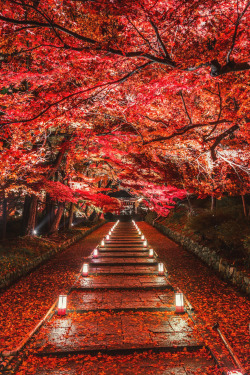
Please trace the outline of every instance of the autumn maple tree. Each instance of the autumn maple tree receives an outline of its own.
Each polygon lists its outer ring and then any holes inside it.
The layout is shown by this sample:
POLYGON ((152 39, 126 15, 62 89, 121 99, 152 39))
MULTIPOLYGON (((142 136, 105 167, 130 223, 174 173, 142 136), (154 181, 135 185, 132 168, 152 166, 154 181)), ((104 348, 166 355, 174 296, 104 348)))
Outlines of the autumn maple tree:
POLYGON ((0 48, 1 73, 0 82, 0 135, 1 185, 3 201, 17 189, 25 199, 24 212, 27 217, 24 233, 31 233, 34 227, 35 214, 34 207, 45 211, 50 220, 49 231, 56 230, 66 206, 72 218, 73 204, 78 204, 86 210, 89 205, 105 211, 114 209, 118 203, 106 195, 112 184, 122 184, 143 197, 146 205, 165 216, 176 198, 183 198, 187 191, 203 197, 209 195, 220 198, 223 194, 246 195, 249 191, 249 110, 247 81, 249 77, 249 35, 247 27, 249 22, 250 2, 246 0, 158 0, 107 0, 101 1, 41 0, 7 0, 0 2, 1 43, 0 48))

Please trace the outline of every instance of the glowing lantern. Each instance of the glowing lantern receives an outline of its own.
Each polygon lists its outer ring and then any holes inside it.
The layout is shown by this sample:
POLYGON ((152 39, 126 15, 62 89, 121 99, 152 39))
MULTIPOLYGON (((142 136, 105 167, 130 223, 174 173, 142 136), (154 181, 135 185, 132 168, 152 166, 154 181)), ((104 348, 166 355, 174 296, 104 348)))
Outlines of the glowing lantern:
POLYGON ((144 240, 145 239, 144 235, 141 235, 141 240, 144 240))
POLYGON ((109 237, 112 233, 112 230, 110 231, 109 232, 109 237))
POLYGON ((82 275, 84 276, 88 276, 89 270, 89 264, 88 263, 84 263, 82 269, 82 275))
POLYGON ((138 234, 141 235, 141 231, 139 230, 138 229, 138 234))
POLYGON ((154 255, 154 251, 151 247, 151 249, 149 249, 149 257, 151 257, 151 259, 154 255))
POLYGON ((147 245, 147 241, 146 239, 143 243, 143 246, 146 247, 147 245))
POLYGON ((105 245, 105 241, 103 239, 101 242, 101 246, 104 246, 105 245))
POLYGON ((179 289, 175 294, 175 301, 176 309, 176 313, 183 313, 184 311, 184 298, 183 294, 179 289))
POLYGON ((93 257, 96 258, 98 257, 98 249, 95 248, 93 252, 93 257))
POLYGON ((108 236, 107 234, 106 239, 109 240, 110 238, 109 234, 108 236))
POLYGON ((37 234, 37 230, 34 229, 33 232, 34 236, 35 235, 37 234))
POLYGON ((160 275, 164 275, 164 264, 162 263, 158 263, 158 274, 160 275))
POLYGON ((58 315, 66 315, 67 299, 67 295, 60 295, 58 301, 58 312, 57 310, 58 315))

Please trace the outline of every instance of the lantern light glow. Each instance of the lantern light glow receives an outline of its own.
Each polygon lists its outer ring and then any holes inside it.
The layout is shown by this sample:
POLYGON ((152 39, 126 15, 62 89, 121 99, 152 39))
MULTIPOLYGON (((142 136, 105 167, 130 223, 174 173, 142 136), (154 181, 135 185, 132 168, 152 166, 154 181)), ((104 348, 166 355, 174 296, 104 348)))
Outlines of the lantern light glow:
POLYGON ((144 235, 141 235, 141 240, 144 240, 145 239, 144 235))
POLYGON ((146 239, 143 243, 143 246, 146 247, 147 245, 147 241, 146 239))
POLYGON ((184 297, 182 292, 181 291, 177 291, 175 294, 175 301, 176 309, 176 313, 183 313, 184 311, 184 297))
POLYGON ((153 257, 154 255, 154 251, 151 247, 151 249, 149 249, 149 257, 153 257))
POLYGON ((101 242, 101 246, 104 246, 105 245, 105 241, 103 239, 101 242))
POLYGON ((66 315, 67 301, 67 295, 60 295, 58 299, 58 312, 57 310, 58 315, 62 315, 60 316, 66 315))
POLYGON ((164 273, 164 264, 162 263, 158 263, 158 271, 159 275, 163 275, 164 273))
POLYGON ((93 257, 96 258, 98 257, 98 250, 96 247, 93 252, 93 257))
POLYGON ((109 234, 108 236, 107 234, 106 239, 109 240, 110 238, 109 234))
POLYGON ((84 263, 82 269, 82 275, 84 276, 88 276, 89 270, 89 264, 88 263, 84 263))
POLYGON ((232 370, 234 371, 229 371, 228 370, 227 375, 243 375, 243 373, 242 372, 237 370, 232 370))

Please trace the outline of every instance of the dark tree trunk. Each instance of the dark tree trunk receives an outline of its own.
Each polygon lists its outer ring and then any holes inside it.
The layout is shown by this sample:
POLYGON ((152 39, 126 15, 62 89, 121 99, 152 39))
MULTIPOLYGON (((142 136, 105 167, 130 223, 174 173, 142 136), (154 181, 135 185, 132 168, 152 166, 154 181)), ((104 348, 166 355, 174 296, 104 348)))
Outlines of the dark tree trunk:
POLYGON ((216 207, 216 198, 213 196, 211 196, 211 211, 214 212, 216 207))
POLYGON ((27 195, 25 197, 23 212, 22 222, 21 231, 21 235, 33 235, 36 223, 37 208, 38 198, 36 195, 32 194, 31 196, 27 195))
POLYGON ((244 216, 247 217, 247 208, 246 204, 245 197, 244 195, 241 195, 243 207, 244 216))
POLYGON ((64 207, 64 208, 62 216, 62 221, 63 229, 66 229, 66 207, 65 206, 66 206, 64 202, 64 207))
POLYGON ((46 194, 46 217, 45 215, 46 223, 46 232, 49 232, 50 229, 54 218, 54 205, 52 200, 51 199, 49 194, 46 194))
POLYGON ((3 240, 6 238, 7 219, 7 199, 4 193, 3 197, 2 210, 2 225, 1 236, 3 240))
POLYGON ((30 203, 28 213, 27 226, 26 224, 25 234, 28 235, 34 235, 35 226, 36 224, 36 220, 37 208, 38 198, 36 195, 32 194, 30 198, 30 203))
POLYGON ((59 224, 61 220, 63 214, 64 208, 64 203, 62 202, 60 202, 58 206, 58 208, 52 224, 49 233, 51 234, 55 233, 58 229, 59 228, 59 224))
POLYGON ((21 230, 21 235, 25 235, 26 233, 26 229, 29 215, 29 211, 31 202, 31 197, 28 195, 25 196, 25 197, 23 209, 22 221, 21 230))
POLYGON ((68 225, 68 229, 71 229, 73 222, 74 209, 74 205, 72 202, 70 205, 69 218, 68 225))
POLYGON ((94 221, 97 215, 97 213, 94 209, 93 211, 90 215, 88 219, 88 220, 92 222, 93 221, 94 221))

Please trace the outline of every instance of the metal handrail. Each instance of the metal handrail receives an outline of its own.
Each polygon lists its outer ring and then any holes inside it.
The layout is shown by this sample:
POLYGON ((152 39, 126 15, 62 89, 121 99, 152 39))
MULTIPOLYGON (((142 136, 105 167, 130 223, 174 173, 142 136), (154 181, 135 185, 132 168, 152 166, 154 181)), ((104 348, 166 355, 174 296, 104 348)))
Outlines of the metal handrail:
POLYGON ((236 354, 234 353, 232 348, 225 336, 222 333, 219 328, 219 323, 217 322, 212 328, 217 331, 222 341, 229 352, 234 361, 236 365, 242 373, 242 375, 247 375, 247 374, 246 370, 245 370, 236 354))

